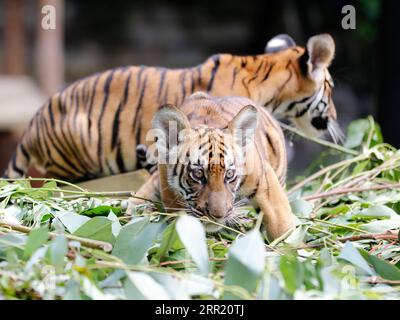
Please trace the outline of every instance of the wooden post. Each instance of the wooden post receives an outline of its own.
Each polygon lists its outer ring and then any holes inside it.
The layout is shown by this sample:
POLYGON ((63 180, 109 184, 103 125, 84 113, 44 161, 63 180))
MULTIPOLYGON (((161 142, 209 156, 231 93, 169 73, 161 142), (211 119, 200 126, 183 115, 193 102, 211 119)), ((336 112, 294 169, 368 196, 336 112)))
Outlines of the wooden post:
POLYGON ((5 46, 4 67, 3 72, 10 75, 21 75, 26 73, 25 50, 26 39, 25 35, 24 16, 25 12, 24 7, 24 0, 5 0, 5 21, 4 42, 5 46))
POLYGON ((46 95, 51 95, 60 89, 64 82, 64 55, 63 51, 64 47, 63 26, 64 0, 38 0, 37 29, 37 40, 35 62, 36 60, 36 74, 41 88, 46 95), (52 28, 50 19, 55 19, 55 28, 52 28), (50 11, 46 10, 50 7, 50 11), (55 10, 51 10, 53 7, 55 10))

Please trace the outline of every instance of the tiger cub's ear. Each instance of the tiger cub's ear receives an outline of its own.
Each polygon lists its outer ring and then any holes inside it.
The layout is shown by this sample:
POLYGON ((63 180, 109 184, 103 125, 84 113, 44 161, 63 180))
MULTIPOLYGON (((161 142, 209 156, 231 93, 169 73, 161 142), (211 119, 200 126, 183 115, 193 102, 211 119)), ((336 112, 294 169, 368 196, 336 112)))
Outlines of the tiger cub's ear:
POLYGON ((280 34, 270 39, 272 40, 269 40, 265 48, 265 53, 272 53, 280 51, 296 46, 295 42, 289 35, 285 34, 280 34))
POLYGON ((228 127, 229 132, 233 135, 235 140, 236 144, 244 148, 245 148, 251 144, 254 138, 255 131, 258 123, 258 113, 257 108, 251 105, 247 105, 241 109, 239 113, 229 122, 228 127))
POLYGON ((308 72, 311 79, 317 82, 321 81, 325 78, 324 74, 324 70, 329 67, 334 57, 335 51, 335 44, 333 38, 328 34, 321 34, 312 37, 308 40, 307 45, 308 63, 308 72))
POLYGON ((172 105, 165 105, 158 110, 154 116, 152 122, 152 128, 157 131, 156 135, 157 139, 157 146, 161 146, 169 148, 171 143, 178 143, 179 134, 182 130, 190 128, 190 124, 186 116, 178 109, 172 105))

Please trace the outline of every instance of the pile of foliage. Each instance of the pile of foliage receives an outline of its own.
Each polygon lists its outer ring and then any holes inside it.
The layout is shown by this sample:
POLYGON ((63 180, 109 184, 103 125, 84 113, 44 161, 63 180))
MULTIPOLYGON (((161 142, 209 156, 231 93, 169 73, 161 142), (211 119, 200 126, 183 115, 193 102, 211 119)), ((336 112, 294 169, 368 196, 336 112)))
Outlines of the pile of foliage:
POLYGON ((305 175, 288 184, 288 192, 298 225, 292 234, 268 244, 260 224, 261 220, 252 208, 237 208, 241 213, 235 225, 224 227, 217 234, 206 234, 201 221, 182 212, 164 214, 157 203, 135 207, 127 216, 127 199, 120 194, 94 193, 61 181, 48 180, 42 188, 32 188, 29 179, 14 181, 0 180, 0 299, 396 299, 400 298, 400 249, 398 232, 400 225, 400 151, 384 143, 378 126, 369 118, 355 121, 350 126, 344 147, 328 149, 305 175))

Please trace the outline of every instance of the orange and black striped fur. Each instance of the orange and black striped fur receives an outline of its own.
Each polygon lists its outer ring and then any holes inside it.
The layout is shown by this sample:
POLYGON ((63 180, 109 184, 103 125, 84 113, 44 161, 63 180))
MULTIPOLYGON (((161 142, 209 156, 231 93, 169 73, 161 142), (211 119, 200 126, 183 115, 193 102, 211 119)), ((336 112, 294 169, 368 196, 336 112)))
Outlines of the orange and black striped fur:
POLYGON ((275 116, 281 116, 290 119, 304 130, 312 134, 335 129, 336 112, 331 97, 332 81, 327 68, 334 56, 334 41, 329 35, 321 35, 310 38, 306 48, 295 46, 290 37, 281 35, 274 38, 269 42, 266 49, 269 53, 253 56, 235 56, 228 54, 215 55, 196 67, 184 69, 168 69, 156 67, 132 66, 105 71, 77 81, 61 91, 54 94, 35 115, 18 146, 5 174, 6 177, 16 178, 26 175, 28 168, 33 165, 48 176, 77 181, 131 171, 139 167, 136 152, 136 145, 146 143, 145 136, 150 127, 151 119, 160 106, 167 103, 180 105, 185 97, 196 91, 205 91, 215 96, 231 95, 248 97, 263 106, 275 116))
MULTIPOLYGON (((158 111, 153 120, 153 129, 149 135, 156 141, 154 150, 157 150, 158 169, 136 194, 137 198, 131 198, 131 204, 136 205, 144 202, 143 198, 156 200, 160 197, 166 210, 185 210, 197 217, 205 216, 221 224, 227 224, 231 221, 235 221, 235 201, 245 198, 253 201, 254 206, 260 209, 269 240, 273 240, 290 230, 294 225, 293 216, 283 187, 286 171, 286 152, 283 134, 278 124, 266 110, 249 99, 241 97, 213 97, 199 91, 186 99, 179 109, 173 106, 165 106, 158 111)), ((208 231, 216 231, 219 227, 209 222, 205 225, 208 231)))

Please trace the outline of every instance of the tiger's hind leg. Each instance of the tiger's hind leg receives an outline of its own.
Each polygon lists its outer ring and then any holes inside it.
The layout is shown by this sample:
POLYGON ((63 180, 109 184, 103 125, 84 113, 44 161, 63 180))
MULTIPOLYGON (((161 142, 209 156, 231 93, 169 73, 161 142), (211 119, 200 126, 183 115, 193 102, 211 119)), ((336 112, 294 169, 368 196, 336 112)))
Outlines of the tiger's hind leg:
POLYGON ((263 222, 266 229, 268 239, 271 241, 283 235, 294 228, 294 219, 288 199, 285 192, 278 179, 274 171, 270 165, 266 163, 266 173, 261 179, 254 198, 260 209, 260 212, 263 216, 263 222))

